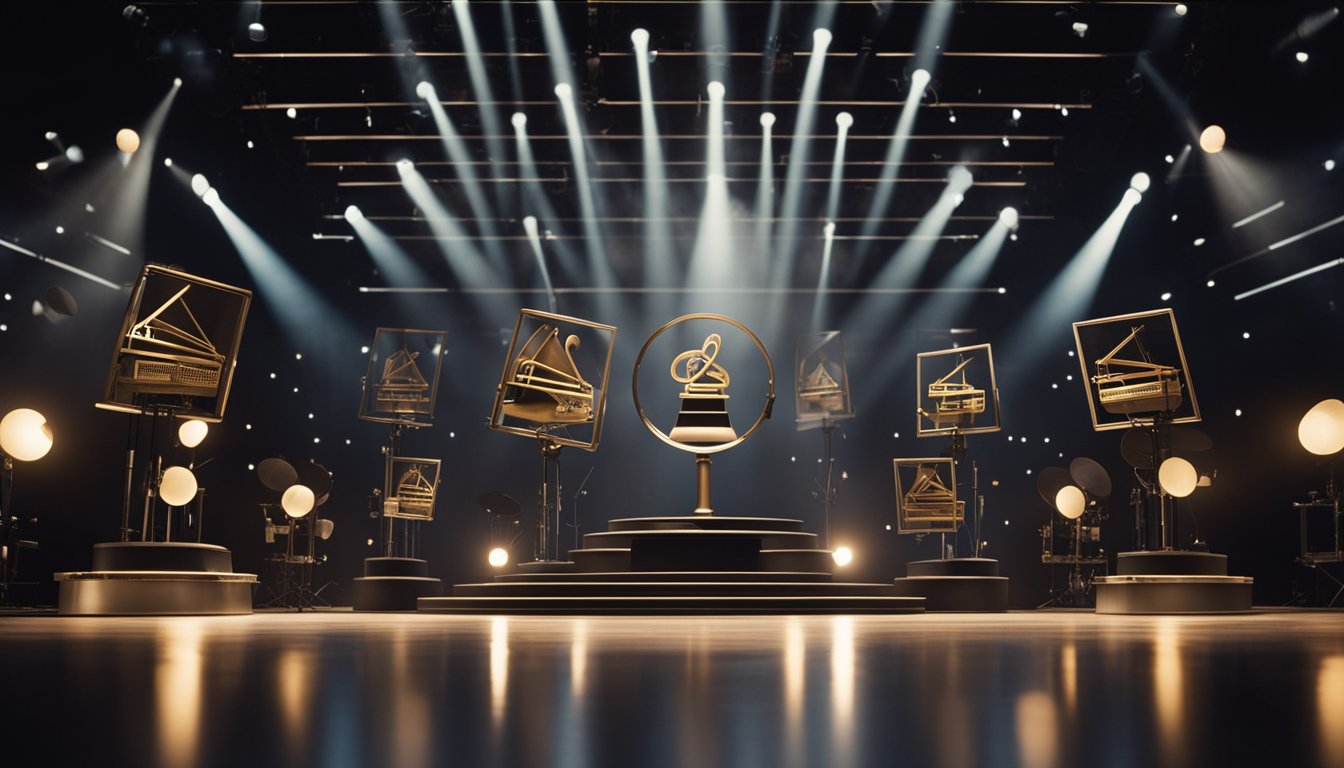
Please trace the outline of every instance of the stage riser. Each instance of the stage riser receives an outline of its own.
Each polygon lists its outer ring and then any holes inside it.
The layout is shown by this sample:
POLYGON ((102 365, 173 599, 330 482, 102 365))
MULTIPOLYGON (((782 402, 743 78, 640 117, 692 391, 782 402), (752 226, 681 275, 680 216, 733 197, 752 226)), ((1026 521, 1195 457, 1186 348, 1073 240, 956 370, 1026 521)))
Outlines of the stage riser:
POLYGON ((147 542, 115 542, 94 544, 91 571, 182 571, 228 573, 232 572, 231 552, 226 548, 207 544, 147 542))
POLYGON ((249 574, 229 574, 240 578, 227 580, 183 579, 145 579, 114 577, 61 580, 58 612, 63 615, 91 616, 140 615, 239 615, 252 613, 252 598, 257 578, 249 574))
MULTIPOLYGON (((632 547, 634 541, 667 538, 678 538, 692 542, 707 542, 721 538, 731 539, 746 536, 759 543, 760 549, 815 549, 819 545, 815 534, 803 532, 678 529, 674 530, 630 531, 612 531, 584 534, 584 548, 611 548, 632 547)), ((702 543, 692 543, 692 546, 702 546, 702 543)))
POLYGON ((1153 551, 1149 552, 1122 552, 1117 555, 1116 576, 1154 575, 1219 576, 1228 576, 1227 555, 1204 552, 1173 551, 1153 551))
POLYGON ((1122 577, 1104 577, 1095 581, 1096 613, 1101 614, 1199 614, 1244 613, 1252 610, 1251 579, 1242 577, 1200 577, 1193 577, 1189 580, 1168 580, 1160 582, 1130 581, 1119 581, 1122 577))
POLYGON ((802 521, 798 519, 779 518, 741 517, 708 515, 694 518, 678 517, 624 518, 611 520, 608 524, 608 530, 614 532, 656 530, 737 530, 803 532, 802 521))
POLYGON ((916 577, 950 576, 969 577, 995 577, 999 575, 998 560, 984 558, 949 558, 951 559, 915 561, 907 564, 907 576, 916 577))
POLYGON ((921 576, 894 579, 893 585, 898 595, 925 598, 925 611, 930 612, 1002 612, 1007 610, 1008 600, 1008 578, 995 576, 921 576))
POLYGON ((816 597, 855 596, 886 597, 909 596, 898 593, 893 586, 879 584, 794 583, 790 582, 764 583, 716 582, 641 582, 627 583, 613 582, 497 583, 457 585, 453 587, 453 597, 543 597, 550 596, 587 597, 626 597, 709 596, 718 598, 766 596, 803 596, 816 597))
POLYGON ((412 577, 425 578, 429 577, 428 564, 424 559, 392 557, 376 557, 364 559, 364 577, 412 577))
POLYGON ((353 607, 355 611, 383 612, 416 611, 418 599, 424 597, 438 597, 442 595, 443 589, 441 580, 436 578, 397 576, 376 576, 353 579, 353 607))
POLYGON ((547 598, 543 597, 501 598, 444 597, 420 599, 418 608, 421 613, 539 615, 748 615, 835 614, 902 614, 923 613, 923 599, 896 597, 804 598, 793 597, 663 598, 638 597, 547 598))
POLYGON ((494 583, 523 583, 542 580, 553 583, 570 582, 650 582, 654 581, 697 582, 790 582, 831 583, 831 574, 796 572, 726 572, 722 571, 708 572, 681 571, 665 572, 604 572, 586 571, 577 573, 557 574, 502 574, 495 577, 494 583))

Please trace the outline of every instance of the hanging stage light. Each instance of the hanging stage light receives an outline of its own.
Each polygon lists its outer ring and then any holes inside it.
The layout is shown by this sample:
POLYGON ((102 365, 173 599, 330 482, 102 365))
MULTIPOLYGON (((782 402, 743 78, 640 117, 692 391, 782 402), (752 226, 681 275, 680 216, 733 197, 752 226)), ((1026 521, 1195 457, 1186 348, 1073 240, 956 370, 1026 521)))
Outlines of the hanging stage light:
POLYGON ((281 503, 282 508, 287 516, 294 519, 302 518, 311 512, 316 504, 316 498, 313 490, 303 484, 296 484, 289 487, 282 496, 281 503))
POLYGON ((1315 455, 1329 456, 1344 450, 1344 401, 1337 399, 1328 399, 1320 402, 1311 408, 1300 421, 1298 428, 1298 440, 1304 448, 1315 455))
POLYGON ((170 466, 164 472, 160 481, 159 490, 159 496, 170 506, 178 507, 186 505, 196 496, 198 489, 198 482, 191 470, 181 466, 170 466))
POLYGON ((355 205, 349 205, 344 212, 344 218, 349 222, 364 218, 361 209, 355 205))
POLYGON ((115 137, 115 143, 118 150, 129 155, 135 153, 140 146, 141 142, 140 136, 135 130, 128 128, 123 128, 118 131, 115 137))
POLYGON ((250 40, 254 42, 262 42, 266 41, 268 37, 268 33, 264 25, 259 22, 253 22, 248 25, 248 35, 250 40))
POLYGON ((208 426, 205 422, 198 419, 192 419, 183 422, 180 426, 178 432, 179 441, 184 447, 191 448, 197 447, 205 438, 208 432, 208 426))
POLYGON ((205 176, 199 173, 192 176, 190 182, 192 191, 199 197, 204 195, 206 191, 210 189, 210 185, 205 176))
POLYGON ((1190 495, 1198 485, 1199 475, 1192 464, 1186 459, 1178 457, 1169 457, 1160 464, 1158 472, 1159 483, 1163 491, 1172 497, 1182 498, 1190 495))
POLYGON ((491 566, 497 568, 502 567, 508 563, 509 557, 507 550, 497 547, 490 550, 488 554, 488 561, 491 566))
POLYGON ((1215 124, 1211 124, 1204 129, 1200 134, 1199 139, 1199 145, 1204 152, 1211 154, 1215 154, 1223 150, 1226 142, 1226 131, 1220 126, 1215 124))
POLYGON ((1055 498, 1055 506, 1062 516, 1070 520, 1075 520, 1081 517, 1086 507, 1086 496, 1081 489, 1073 485, 1066 485, 1057 492, 1055 498))
POLYGON ((1142 172, 1138 172, 1131 177, 1130 187, 1140 193, 1147 192, 1151 185, 1151 180, 1148 174, 1142 172))
POLYGON ((36 410, 25 408, 18 408, 6 414, 0 422, 0 447, 8 457, 22 461, 34 461, 42 458, 49 452, 53 444, 53 433, 44 416, 36 410))
POLYGON ((853 559, 853 552, 851 548, 847 546, 839 546, 832 553, 832 557, 836 565, 840 567, 844 567, 850 564, 853 559))

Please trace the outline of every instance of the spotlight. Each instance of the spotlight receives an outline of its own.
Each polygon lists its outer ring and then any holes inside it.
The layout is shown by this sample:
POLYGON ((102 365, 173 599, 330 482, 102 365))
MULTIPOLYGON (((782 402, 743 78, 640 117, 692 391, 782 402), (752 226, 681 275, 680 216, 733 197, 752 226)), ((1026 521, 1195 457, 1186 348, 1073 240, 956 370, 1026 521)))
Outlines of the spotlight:
POLYGON ((1212 279, 1211 279, 1206 282, 1206 287, 1211 288, 1215 287, 1216 283, 1216 281, 1212 279))
POLYGON ((33 461, 43 458, 50 450, 53 443, 53 433, 44 416, 34 409, 19 408, 8 413, 0 421, 0 448, 8 456, 21 461, 33 461))
POLYGON ((159 497, 170 506, 178 507, 186 505, 196 496, 198 489, 198 481, 192 472, 188 468, 180 466, 171 466, 164 470, 159 486, 159 497))
POLYGON ((911 75, 911 82, 915 89, 922 89, 929 83, 931 76, 927 70, 921 68, 915 70, 911 75))
POLYGON ((837 566, 843 567, 849 565, 853 559, 853 552, 849 546, 842 546, 835 549, 832 553, 832 557, 837 566))
POLYGON ((1061 106, 1059 111, 1062 117, 1068 117, 1069 111, 1067 107, 1061 106))
POLYGON ((1335 169, 1336 163, 1334 159, 1328 159, 1323 162, 1323 168, 1327 171, 1331 171, 1335 169))
POLYGON ((707 86, 707 92, 711 99, 722 99, 725 93, 725 89, 722 83, 718 81, 712 81, 707 86))
POLYGON ((533 234, 537 233, 537 220, 535 216, 528 215, 524 218, 523 222, 525 229, 529 234, 533 234))
POLYGON ((999 215, 999 221, 1010 229, 1014 231, 1018 228, 1020 217, 1016 208, 1010 206, 1002 209, 999 215))
POLYGON ((847 112, 840 112, 835 119, 838 128, 845 130, 849 129, 853 123, 853 118, 851 114, 847 112))
POLYGON ((63 226, 59 225, 58 224, 55 228, 56 235, 57 234, 64 234, 65 230, 63 226))
POLYGON ((1191 463, 1181 457, 1170 457, 1163 461, 1159 467, 1158 474, 1159 483, 1162 490, 1172 497, 1182 498, 1188 496, 1194 491, 1197 486, 1199 475, 1191 463))
POLYGON ((1138 172, 1132 176, 1130 186, 1134 189, 1141 193, 1148 191, 1151 185, 1150 177, 1145 172, 1138 172))
POLYGON ((43 171, 47 170, 50 166, 49 162, 45 161, 39 161, 35 164, 35 168, 39 171, 43 171))
POLYGON ((1202 237, 1197 237, 1193 242, 1193 247, 1199 247, 1203 245, 1206 241, 1206 239, 1202 237))
POLYGON ((297 111, 295 107, 291 107, 286 110, 286 116, 290 119, 295 119, 297 116, 297 111))
POLYGON ((1126 191, 1122 197, 1122 202, 1127 205, 1132 206, 1137 205, 1142 199, 1142 194, 1137 190, 1132 187, 1126 190, 1126 191))
POLYGON ((1072 25, 1073 32, 1080 38, 1084 38, 1088 32, 1089 26, 1086 22, 1074 22, 1072 25))
POLYGON ((173 81, 174 87, 180 87, 183 83, 182 78, 180 77, 175 77, 173 81))
POLYGON ((830 31, 824 28, 818 28, 813 32, 814 49, 826 49, 832 40, 832 35, 830 31))
POLYGON ((345 210, 344 217, 349 223, 364 218, 361 209, 355 205, 349 205, 345 210))
POLYGON ((948 119, 947 117, 949 123, 956 123, 957 119, 955 114, 953 110, 949 109, 948 112, 948 119))
POLYGON ((1172 154, 1168 154, 1164 156, 1164 161, 1168 164, 1173 164, 1175 159, 1172 154))
POLYGON ((409 171, 414 167, 412 162, 407 158, 402 158, 395 163, 399 171, 409 171))
POLYGON ((81 148, 76 145, 72 145, 65 151, 65 155, 68 160, 73 163, 81 163, 84 159, 84 154, 81 148))
POLYGON ((971 173, 965 166, 957 165, 952 168, 949 172, 948 179, 949 185, 957 188, 963 190, 970 187, 973 182, 973 177, 971 173))
POLYGON ((570 99, 572 95, 572 87, 567 83, 558 83, 554 88, 554 93, 558 99, 566 100, 570 99))
POLYGON ((268 34, 264 25, 259 22, 253 22, 248 25, 248 35, 250 40, 254 42, 263 42, 267 40, 268 34))
POLYGON ((527 116, 521 112, 514 112, 511 118, 511 122, 515 129, 523 129, 527 123, 527 116))
POLYGON ((630 38, 633 44, 637 47, 647 47, 649 40, 649 35, 648 31, 642 28, 637 28, 631 32, 630 38))
POLYGON ((1011 118, 1014 123, 1016 123, 1021 120, 1022 115, 1022 111, 1018 108, 1013 108, 1011 112, 1011 118))
POLYGON ((833 238, 836 226, 834 221, 827 221, 824 227, 824 236, 828 239, 833 238))
POLYGON ((249 139, 246 143, 246 147, 249 149, 254 149, 255 145, 253 141, 249 139))
POLYGON ((1299 51, 1295 53, 1296 60, 1300 63, 1306 63, 1309 59, 1309 54, 1304 51, 1299 51))
POLYGON ((52 142, 56 141, 59 137, 57 133, 53 131, 47 131, 44 135, 44 137, 47 141, 52 142))
POLYGON ((215 188, 211 187, 201 197, 202 201, 208 206, 212 207, 220 203, 220 196, 218 192, 215 188))
POLYGON ((305 485, 296 484, 289 487, 282 495, 281 506, 287 516, 294 519, 301 518, 311 512, 315 505, 316 500, 314 492, 305 485))
POLYGON ((1085 510, 1086 504, 1086 496, 1081 489, 1073 485, 1066 485, 1058 491, 1055 497, 1055 505, 1060 514, 1066 518, 1072 520, 1079 519, 1085 510))
POLYGON ((415 88, 415 93, 419 98, 428 100, 434 98, 436 91, 433 85, 427 81, 420 81, 415 88))
POLYGON ((1212 154, 1222 151, 1225 145, 1226 139, 1226 131, 1220 126, 1215 124, 1211 124, 1202 131, 1199 137, 1199 145, 1201 149, 1207 153, 1212 154))
POLYGON ((1316 455, 1329 456, 1344 450, 1344 402, 1338 399, 1327 399, 1313 406, 1304 416, 1299 423, 1298 434, 1299 441, 1305 449, 1316 455))
POLYGON ((163 164, 166 168, 167 167, 171 168, 173 164, 171 157, 165 157, 163 164))
POLYGON ((184 446, 190 448, 195 448, 204 440, 208 432, 208 426, 205 422, 198 419, 184 421, 180 426, 178 432, 179 442, 184 446))
POLYGON ((1010 140, 1006 135, 1002 137, 1001 142, 1002 146, 1006 148, 1011 146, 1010 140))
POLYGON ((138 150, 141 142, 140 137, 137 132, 129 128, 124 128, 119 130, 115 136, 115 144, 118 150, 127 154, 132 154, 138 150))
POLYGON ((198 173, 192 176, 191 181, 191 189, 198 197, 204 195, 206 191, 210 189, 210 185, 207 179, 203 175, 198 173))
POLYGON ((1161 300, 1165 302, 1170 300, 1173 295, 1169 292, 1165 292, 1161 294, 1161 300))
POLYGON ((1174 10, 1175 14, 1179 17, 1183 17, 1188 13, 1188 8, 1184 3, 1179 3, 1175 5, 1174 10))
POLYGON ((763 128, 768 130, 776 123, 776 116, 770 112, 763 112, 760 117, 760 123, 763 128))
MULTIPOLYGON (((497 568, 507 565, 509 558, 507 550, 497 547, 490 550, 488 554, 488 561, 491 566, 497 568)), ((635 30, 639 32, 644 30, 635 30)))

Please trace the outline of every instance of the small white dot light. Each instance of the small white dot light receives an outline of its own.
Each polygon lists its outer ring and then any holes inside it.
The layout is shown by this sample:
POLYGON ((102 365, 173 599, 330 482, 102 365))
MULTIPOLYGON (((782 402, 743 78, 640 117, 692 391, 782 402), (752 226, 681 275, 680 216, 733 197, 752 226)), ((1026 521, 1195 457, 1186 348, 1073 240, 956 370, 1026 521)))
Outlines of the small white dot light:
POLYGON ((1206 243, 1206 239, 1203 237, 1197 237, 1193 242, 1194 247, 1199 247, 1206 243))
POLYGON ((763 128, 768 130, 776 123, 776 116, 770 112, 763 112, 760 117, 760 123, 763 128))
POLYGON ((430 99, 434 98, 436 92, 434 86, 427 81, 420 81, 415 88, 415 92, 418 97, 422 99, 430 99))
POLYGON ((840 112, 835 119, 837 127, 843 130, 849 129, 853 123, 853 116, 848 112, 840 112))
POLYGON ((511 124, 517 129, 521 129, 525 127, 527 123, 527 115, 521 112, 514 112, 511 118, 511 124))
POLYGON ((1324 161, 1323 166, 1326 171, 1331 171, 1335 169, 1336 163, 1334 159, 1328 159, 1324 161))
POLYGON ((929 82, 931 78, 930 73, 925 69, 921 68, 915 70, 911 75, 911 81, 913 86, 918 89, 924 88, 929 82))
POLYGON ((1172 295, 1170 292, 1163 292, 1160 297, 1162 301, 1168 301, 1171 299, 1172 295))
POLYGON ((1151 180, 1148 174, 1144 172, 1139 172, 1132 175, 1130 186, 1134 189, 1141 193, 1148 191, 1151 185, 1151 180))
POLYGON ((293 107, 289 107, 286 111, 286 116, 290 119, 295 119, 297 116, 297 110, 293 107))
POLYGON ((198 196, 203 196, 210 187, 209 183, 205 176, 199 173, 192 176, 190 182, 192 191, 198 196))
POLYGON ((1295 59, 1300 63, 1306 63, 1309 59, 1309 54, 1305 51, 1299 51, 1295 53, 1295 59))

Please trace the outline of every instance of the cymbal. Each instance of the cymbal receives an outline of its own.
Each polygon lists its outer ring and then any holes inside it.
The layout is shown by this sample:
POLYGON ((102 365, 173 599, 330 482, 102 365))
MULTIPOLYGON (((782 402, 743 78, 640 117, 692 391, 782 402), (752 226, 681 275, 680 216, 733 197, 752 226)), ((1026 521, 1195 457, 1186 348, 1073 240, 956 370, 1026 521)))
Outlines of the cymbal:
POLYGON ((297 468, 298 481, 312 490, 315 498, 315 507, 320 506, 326 502, 329 498, 332 485, 332 474, 322 465, 312 460, 299 464, 297 468))
POLYGON ((289 462, 282 458, 274 457, 262 460, 257 466, 257 472, 260 480, 264 486, 271 490, 282 493, 297 482, 298 475, 295 469, 289 462))
POLYGON ((1060 489, 1073 483, 1069 470, 1054 465, 1041 470, 1037 477, 1037 491, 1050 507, 1055 509, 1055 499, 1060 489))
POLYGON ((1075 483, 1086 492, 1096 498, 1109 498, 1112 491, 1112 483, 1109 474, 1098 462, 1086 457, 1079 457, 1070 462, 1069 473, 1075 483))
POLYGON ((521 505, 515 499, 501 492, 484 492, 477 497, 477 503, 489 514, 504 518, 513 518, 520 517, 522 513, 521 505))
MULTIPOLYGON (((1153 467, 1153 447, 1151 430, 1143 427, 1136 427, 1127 431, 1121 439, 1121 452, 1127 463, 1137 468, 1148 469, 1153 467)), ((1212 449, 1213 445, 1212 439, 1204 433, 1194 428, 1176 426, 1169 429, 1170 448, 1173 454, 1196 452, 1204 452, 1212 449)))

